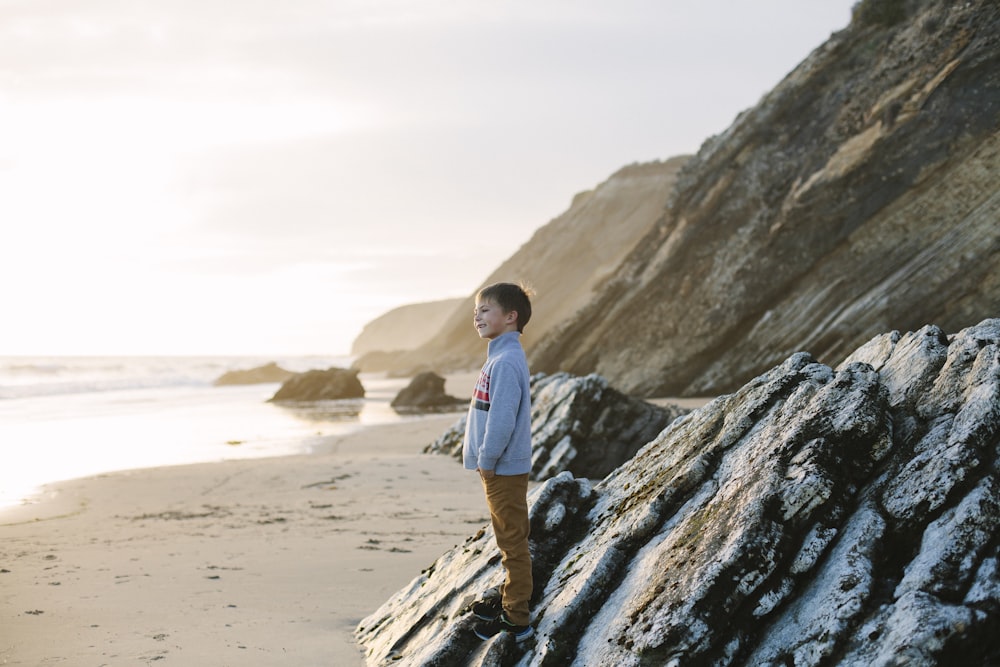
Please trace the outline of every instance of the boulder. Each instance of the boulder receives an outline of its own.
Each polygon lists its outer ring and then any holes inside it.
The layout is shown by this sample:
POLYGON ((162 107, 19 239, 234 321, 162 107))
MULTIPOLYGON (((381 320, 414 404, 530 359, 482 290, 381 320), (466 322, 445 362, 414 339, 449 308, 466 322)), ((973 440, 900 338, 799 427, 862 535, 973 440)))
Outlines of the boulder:
POLYGON ((333 367, 325 370, 311 370, 303 373, 299 373, 286 380, 270 400, 274 402, 283 401, 315 401, 360 398, 365 397, 365 390, 358 377, 358 369, 345 369, 333 367))
MULTIPOLYGON (((531 377, 532 406, 531 421, 533 461, 530 479, 543 480, 567 470, 578 477, 601 478, 633 456, 636 451, 686 410, 676 406, 661 407, 623 394, 610 386, 605 378, 594 374, 579 378, 564 372, 552 375, 538 374, 531 377)), ((464 414, 458 421, 423 451, 430 453, 444 453, 461 460, 466 418, 464 414)))
POLYGON ((214 386, 240 385, 283 382, 293 376, 295 373, 282 368, 275 361, 270 363, 250 369, 236 370, 227 371, 214 381, 214 386))
POLYGON ((805 353, 796 353, 740 389, 678 419, 597 485, 564 472, 535 488, 529 498, 535 590, 532 603, 535 638, 518 644, 505 634, 483 643, 473 635, 469 604, 476 595, 502 582, 500 557, 489 525, 446 553, 361 623, 355 631, 370 665, 761 665, 831 666, 907 665, 911 667, 999 664, 1000 655, 1000 319, 992 319, 949 336, 937 327, 879 335, 832 369, 805 353))
POLYGON ((429 371, 417 374, 406 387, 399 392, 389 405, 398 411, 420 411, 453 410, 468 403, 468 399, 463 399, 448 395, 445 391, 445 379, 433 372, 429 371))

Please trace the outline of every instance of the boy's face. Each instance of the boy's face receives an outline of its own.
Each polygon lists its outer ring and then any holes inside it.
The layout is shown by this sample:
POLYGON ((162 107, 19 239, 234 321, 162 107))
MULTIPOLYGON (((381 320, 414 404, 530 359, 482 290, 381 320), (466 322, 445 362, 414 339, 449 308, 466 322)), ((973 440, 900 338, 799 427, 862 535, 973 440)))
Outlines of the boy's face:
POLYGON ((516 310, 504 313, 502 308, 492 300, 481 301, 477 300, 475 310, 474 325, 480 337, 484 339, 491 340, 504 333, 517 330, 517 315, 516 310))

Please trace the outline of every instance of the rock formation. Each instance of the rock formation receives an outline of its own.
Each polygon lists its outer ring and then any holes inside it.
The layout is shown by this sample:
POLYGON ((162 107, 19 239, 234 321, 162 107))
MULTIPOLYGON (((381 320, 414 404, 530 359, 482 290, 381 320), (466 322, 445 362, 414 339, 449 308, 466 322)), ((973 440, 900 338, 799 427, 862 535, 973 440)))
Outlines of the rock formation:
MULTIPOLYGON (((861 0, 852 23, 814 51, 775 88, 675 172, 679 162, 628 167, 591 192, 578 196, 566 213, 544 227, 486 281, 524 279, 537 287, 535 315, 523 341, 533 371, 601 374, 622 391, 635 396, 712 396, 731 391, 798 350, 810 350, 823 362, 835 365, 856 347, 881 331, 915 329, 930 321, 954 331, 1000 312, 1000 23, 1000 4, 992 0, 950 3, 939 0, 861 0)), ((426 363, 443 370, 478 367, 482 352, 467 334, 471 297, 418 354, 367 356, 358 362, 365 370, 414 369, 426 363)))
MULTIPOLYGON (((608 385, 607 380, 597 375, 578 377, 563 373, 553 375, 537 374, 531 377, 532 404, 531 421, 533 460, 530 479, 542 481, 566 470, 579 477, 600 479, 634 455, 639 448, 654 437, 675 419, 688 411, 676 406, 661 407, 625 395, 608 385)), ((423 451, 450 455, 461 461, 466 418, 464 414, 458 421, 423 451)))
MULTIPOLYGON (((619 264, 637 242, 651 229, 662 214, 679 170, 687 157, 677 157, 666 161, 626 166, 592 190, 577 194, 567 211, 539 229, 518 251, 487 277, 482 286, 499 281, 525 281, 534 288, 533 315, 521 341, 527 352, 553 328, 589 302, 601 283, 614 275, 619 264)), ((409 374, 432 367, 441 371, 475 369, 481 366, 485 353, 484 345, 471 328, 474 298, 472 293, 448 317, 441 320, 432 339, 415 351, 391 354, 387 352, 364 354, 354 365, 367 372, 392 371, 409 374)))
POLYGON ((952 332, 1000 312, 1000 3, 990 0, 953 3, 936 0, 864 0, 857 11, 861 18, 820 46, 754 108, 740 115, 727 131, 707 141, 681 172, 668 211, 618 268, 589 305, 548 335, 528 357, 533 371, 598 372, 626 393, 642 396, 699 396, 731 391, 799 349, 833 365, 879 331, 914 329, 932 321, 952 332))
POLYGON ((330 368, 325 370, 312 370, 294 375, 283 383, 279 389, 269 401, 275 402, 290 401, 301 402, 358 398, 363 398, 365 394, 364 388, 358 377, 358 371, 353 369, 330 368))
POLYGON ((224 373, 213 382, 214 386, 240 385, 283 382, 294 375, 295 373, 282 368, 275 361, 264 365, 250 369, 232 370, 224 373))
POLYGON ((362 355, 373 352, 389 352, 416 349, 430 340, 439 330, 442 322, 456 311, 461 304, 466 303, 463 297, 444 300, 406 305, 391 310, 366 324, 352 343, 351 355, 362 355))
POLYGON ((463 399, 448 395, 445 391, 445 378, 430 371, 420 373, 413 378, 410 383, 397 394, 389 405, 396 410, 405 412, 418 411, 451 410, 457 409, 468 404, 468 399, 463 399))
POLYGON ((948 337, 933 325, 908 334, 882 334, 856 350, 835 370, 800 352, 740 388, 677 420, 597 485, 563 472, 531 492, 531 539, 536 587, 533 599, 534 638, 518 645, 505 634, 481 643, 472 632, 468 607, 474 596, 502 581, 498 552, 489 526, 445 554, 365 620, 356 629, 370 665, 723 665, 758 666, 987 665, 1000 659, 1000 321, 995 318, 948 337))

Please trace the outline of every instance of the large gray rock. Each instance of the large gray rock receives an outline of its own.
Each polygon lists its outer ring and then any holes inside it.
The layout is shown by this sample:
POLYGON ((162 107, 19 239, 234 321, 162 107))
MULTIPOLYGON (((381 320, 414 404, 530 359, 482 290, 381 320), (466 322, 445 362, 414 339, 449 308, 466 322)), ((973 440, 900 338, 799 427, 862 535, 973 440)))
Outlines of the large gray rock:
POLYGON ((536 587, 532 602, 536 637, 519 645, 504 635, 483 643, 472 634, 468 606, 473 596, 502 581, 498 552, 489 526, 440 558, 359 625, 357 633, 370 665, 735 665, 758 666, 987 665, 1000 659, 1000 322, 990 319, 950 337, 936 327, 876 337, 834 370, 799 352, 739 389, 673 422, 631 459, 596 485, 563 472, 531 493, 531 535, 536 587))
MULTIPOLYGON (((599 479, 633 456, 643 444, 652 439, 672 421, 687 411, 677 406, 659 406, 627 396, 609 386, 606 379, 597 375, 578 377, 565 373, 551 375, 537 374, 531 377, 532 406, 531 417, 532 447, 532 463, 531 480, 544 480, 566 470, 576 476, 599 479)), ((423 451, 447 454, 461 460, 466 418, 464 414, 458 421, 423 451)))
POLYGON ((358 377, 358 370, 333 367, 325 370, 312 370, 297 374, 286 380, 270 400, 274 402, 286 401, 293 402, 301 402, 358 398, 363 398, 365 394, 364 388, 358 377))

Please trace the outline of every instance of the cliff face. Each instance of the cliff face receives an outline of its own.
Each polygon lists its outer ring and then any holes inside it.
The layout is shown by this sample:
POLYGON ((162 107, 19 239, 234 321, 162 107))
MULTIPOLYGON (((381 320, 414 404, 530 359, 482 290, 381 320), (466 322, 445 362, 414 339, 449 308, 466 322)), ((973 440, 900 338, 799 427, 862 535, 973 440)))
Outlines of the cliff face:
POLYGON ((368 323, 352 343, 351 355, 358 355, 378 351, 408 350, 416 348, 430 340, 438 330, 442 321, 454 312, 465 299, 457 298, 438 301, 406 305, 392 310, 368 323))
POLYGON ((566 471, 535 489, 530 496, 531 542, 535 588, 532 605, 536 637, 520 644, 503 635, 481 643, 472 632, 471 600, 503 579, 500 557, 489 526, 445 554, 360 624, 357 633, 371 665, 624 665, 840 666, 905 665, 916 667, 999 664, 1000 658, 1000 476, 1000 320, 988 320, 950 337, 935 327, 877 336, 834 370, 799 352, 738 390, 676 420, 597 486, 566 471))
POLYGON ((824 362, 835 363, 879 331, 915 329, 931 321, 953 331, 1000 312, 1000 6, 993 0, 881 3, 911 9, 896 25, 853 23, 815 51, 754 108, 740 116, 725 133, 708 141, 682 171, 668 211, 630 253, 585 308, 548 333, 530 353, 532 371, 599 373, 624 392, 640 395, 712 395, 735 388, 797 350, 808 350, 824 362))
MULTIPOLYGON (((624 258, 662 215, 677 174, 687 158, 679 157, 662 162, 631 165, 620 170, 593 190, 578 194, 567 211, 538 230, 533 237, 484 281, 483 286, 499 281, 517 282, 522 280, 534 288, 533 315, 521 341, 528 352, 557 325, 570 317, 594 298, 595 291, 608 277, 613 276, 624 258)), ((414 351, 395 355, 371 354, 356 360, 355 365, 365 371, 392 369, 399 372, 429 367, 439 371, 477 367, 482 363, 486 348, 472 328, 474 293, 452 309, 448 317, 439 319, 433 339, 414 351)), ((382 347, 386 351, 398 348, 382 347)))

